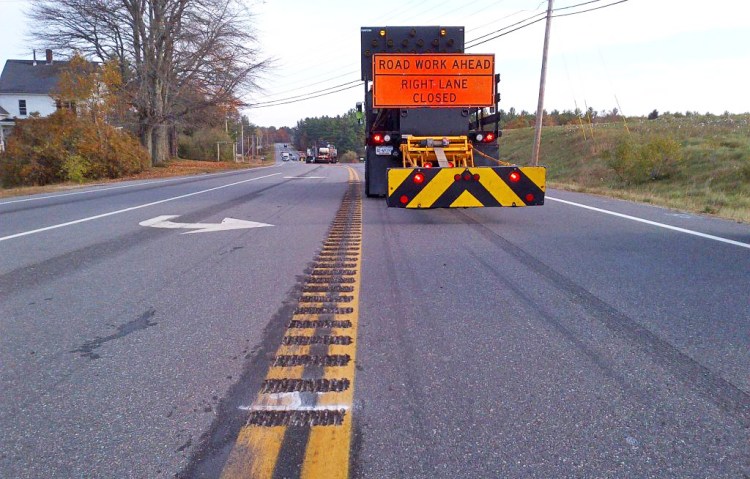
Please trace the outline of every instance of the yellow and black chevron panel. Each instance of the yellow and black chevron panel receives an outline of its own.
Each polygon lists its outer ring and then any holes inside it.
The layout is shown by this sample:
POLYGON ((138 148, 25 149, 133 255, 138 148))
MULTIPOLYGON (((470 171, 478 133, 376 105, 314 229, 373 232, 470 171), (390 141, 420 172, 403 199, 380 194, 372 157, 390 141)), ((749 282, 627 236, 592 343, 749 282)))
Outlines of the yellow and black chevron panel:
POLYGON ((388 194, 387 203, 389 207, 416 208, 451 208, 507 206, 513 207, 539 205, 544 205, 546 168, 539 167, 496 166, 498 167, 446 168, 392 168, 387 171, 388 194))

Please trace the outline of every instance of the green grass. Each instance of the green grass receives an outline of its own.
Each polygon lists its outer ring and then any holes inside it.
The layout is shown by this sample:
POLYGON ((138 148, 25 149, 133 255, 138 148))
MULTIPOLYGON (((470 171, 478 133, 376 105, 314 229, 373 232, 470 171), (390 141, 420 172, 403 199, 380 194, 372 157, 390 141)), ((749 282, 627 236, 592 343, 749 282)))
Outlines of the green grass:
MULTIPOLYGON (((548 168, 549 187, 611 196, 648 203, 750 223, 750 114, 718 116, 664 117, 654 120, 635 118, 619 123, 608 123, 588 125, 543 127, 540 163, 548 168), (627 140, 641 147, 654 140, 673 139, 679 146, 680 159, 675 162, 674 170, 667 178, 651 179, 649 171, 643 171, 643 178, 622 178, 611 166, 618 145, 627 140)), ((505 130, 500 142, 501 159, 520 164, 529 164, 534 128, 505 130)))

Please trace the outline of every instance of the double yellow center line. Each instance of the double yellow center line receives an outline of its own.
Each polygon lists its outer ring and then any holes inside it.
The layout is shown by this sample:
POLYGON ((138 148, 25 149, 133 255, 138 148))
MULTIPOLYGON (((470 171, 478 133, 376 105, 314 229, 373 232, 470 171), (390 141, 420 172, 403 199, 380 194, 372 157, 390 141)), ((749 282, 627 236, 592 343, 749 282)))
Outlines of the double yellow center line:
POLYGON ((321 249, 306 277, 301 298, 256 399, 248 409, 248 421, 241 430, 222 472, 221 478, 263 478, 286 477, 346 479, 349 474, 349 455, 352 426, 352 411, 356 356, 362 233, 362 204, 358 174, 349 167, 348 189, 321 249))

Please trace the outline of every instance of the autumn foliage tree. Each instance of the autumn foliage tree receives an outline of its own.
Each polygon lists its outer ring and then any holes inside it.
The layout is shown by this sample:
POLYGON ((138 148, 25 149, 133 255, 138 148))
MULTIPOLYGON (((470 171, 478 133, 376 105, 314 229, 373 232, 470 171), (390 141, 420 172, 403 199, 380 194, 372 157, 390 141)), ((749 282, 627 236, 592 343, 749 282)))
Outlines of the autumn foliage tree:
POLYGON ((0 158, 0 180, 4 187, 32 185, 43 185, 67 181, 81 182, 105 178, 116 178, 140 172, 148 163, 148 156, 137 140, 126 132, 105 124, 98 124, 85 116, 78 116, 70 110, 62 109, 48 117, 18 120, 12 136, 8 139, 7 148, 0 158))
POLYGON ((34 27, 34 35, 42 44, 66 51, 79 51, 84 55, 106 63, 115 59, 123 82, 120 91, 136 115, 138 137, 150 154, 153 164, 161 164, 170 157, 169 138, 176 122, 189 113, 235 101, 245 88, 252 88, 257 75, 266 68, 267 62, 258 58, 247 9, 241 0, 33 0, 31 15, 34 27))
POLYGON ((148 154, 127 131, 115 128, 107 122, 107 118, 118 113, 123 106, 116 92, 119 82, 119 73, 115 64, 98 65, 91 63, 76 54, 60 76, 55 99, 59 107, 58 111, 49 117, 18 120, 13 133, 8 140, 7 150, 0 159, 0 176, 3 186, 42 185, 67 181, 81 182, 105 178, 116 178, 141 171, 148 163, 148 154))

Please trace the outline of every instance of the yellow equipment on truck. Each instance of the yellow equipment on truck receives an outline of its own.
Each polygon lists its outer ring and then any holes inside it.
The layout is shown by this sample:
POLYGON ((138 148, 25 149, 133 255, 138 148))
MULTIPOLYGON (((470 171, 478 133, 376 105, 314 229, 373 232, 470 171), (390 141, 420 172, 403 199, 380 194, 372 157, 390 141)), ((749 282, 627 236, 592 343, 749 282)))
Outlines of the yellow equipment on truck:
POLYGON ((538 166, 519 166, 498 160, 499 114, 486 115, 487 108, 497 109, 499 75, 495 75, 494 54, 464 54, 464 27, 427 27, 365 27, 361 28, 362 52, 362 76, 365 86, 364 119, 366 131, 365 186, 367 196, 386 196, 388 206, 411 208, 518 206, 543 205, 544 199, 546 169, 538 166))

